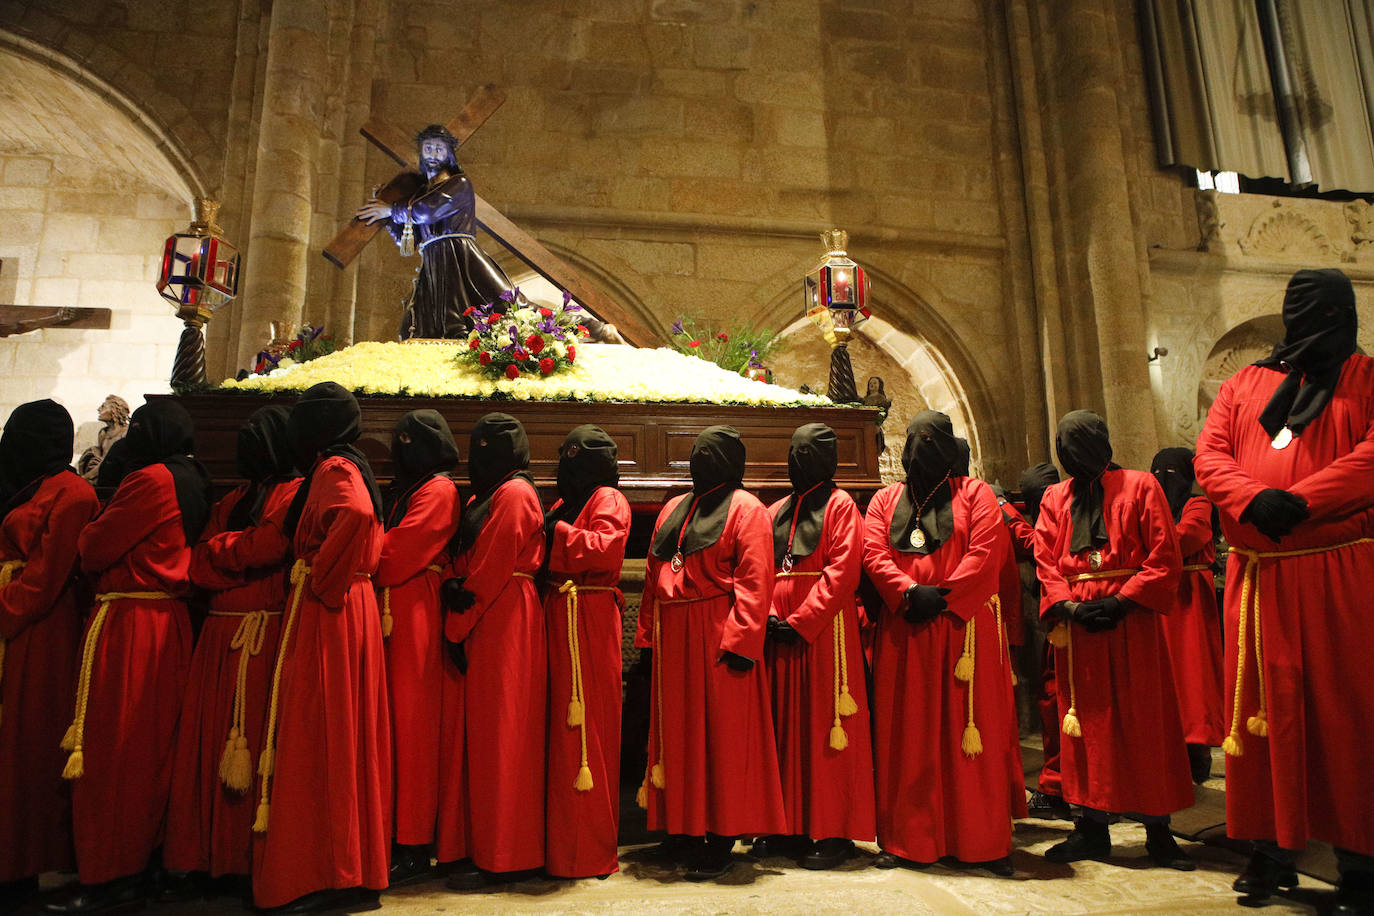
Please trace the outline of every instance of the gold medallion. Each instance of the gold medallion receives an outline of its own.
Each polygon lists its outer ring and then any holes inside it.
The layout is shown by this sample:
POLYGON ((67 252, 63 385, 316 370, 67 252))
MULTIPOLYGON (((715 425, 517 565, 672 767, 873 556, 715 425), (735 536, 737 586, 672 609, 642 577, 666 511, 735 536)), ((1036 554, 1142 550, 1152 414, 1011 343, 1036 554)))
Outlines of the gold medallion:
POLYGON ((1103 560, 1101 552, 1098 550, 1092 550, 1088 558, 1090 570, 1095 572, 1101 569, 1103 560))
POLYGON ((1284 426, 1281 430, 1276 433, 1271 442, 1271 447, 1276 450, 1281 450, 1287 447, 1293 440, 1293 434, 1291 430, 1288 426, 1284 426))
POLYGON ((673 572, 681 572, 685 563, 683 555, 680 550, 671 557, 670 566, 673 572))
POLYGON ((918 527, 912 530, 910 537, 910 542, 913 547, 919 550, 925 547, 926 543, 926 537, 922 529, 918 527))

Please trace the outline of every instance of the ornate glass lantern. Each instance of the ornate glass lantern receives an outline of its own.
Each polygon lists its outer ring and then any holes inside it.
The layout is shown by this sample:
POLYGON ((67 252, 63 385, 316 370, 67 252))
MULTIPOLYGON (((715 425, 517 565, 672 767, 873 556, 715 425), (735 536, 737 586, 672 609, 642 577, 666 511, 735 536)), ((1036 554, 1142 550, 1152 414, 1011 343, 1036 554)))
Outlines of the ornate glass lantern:
POLYGON ((832 347, 830 375, 827 394, 834 402, 851 403, 859 400, 847 345, 851 333, 871 316, 868 305, 869 281, 864 270, 846 255, 848 236, 844 230, 832 229, 820 235, 827 251, 822 260, 804 279, 804 313, 821 331, 825 339, 832 347))
POLYGON ((178 347, 171 380, 176 386, 206 382, 204 355, 204 328, 214 311, 236 295, 239 277, 240 254, 235 246, 226 240, 215 221, 219 205, 211 199, 196 198, 193 219, 187 230, 171 235, 166 241, 157 286, 159 293, 175 306, 177 316, 183 320, 185 325, 178 347))

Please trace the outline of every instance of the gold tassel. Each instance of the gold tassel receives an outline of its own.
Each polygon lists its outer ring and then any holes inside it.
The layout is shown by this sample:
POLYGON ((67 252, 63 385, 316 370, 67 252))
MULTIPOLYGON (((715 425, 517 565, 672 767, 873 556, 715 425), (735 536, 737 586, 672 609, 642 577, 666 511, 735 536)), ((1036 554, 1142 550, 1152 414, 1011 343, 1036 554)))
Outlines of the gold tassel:
POLYGON ((62 777, 67 780, 73 780, 81 778, 84 774, 84 754, 82 748, 78 747, 71 752, 62 774, 62 777))
POLYGON ((577 699, 569 700, 566 723, 570 727, 577 727, 583 725, 584 721, 584 711, 583 704, 577 699))
POLYGON ((240 736, 236 741, 227 769, 223 776, 223 781, 228 788, 240 794, 245 794, 251 789, 253 768, 251 753, 248 748, 246 738, 240 736))
POLYGON ((1222 746, 1223 751, 1226 755, 1236 757, 1243 756, 1244 749, 1242 741, 1237 733, 1233 732, 1224 739, 1222 746))
POLYGON ((76 726, 74 722, 68 727, 60 744, 60 749, 70 752, 75 750, 77 741, 76 732, 76 726))
POLYGON ((384 587, 382 590, 382 608, 380 625, 383 638, 389 638, 392 634, 394 623, 394 619, 391 610, 391 587, 384 587))
MULTIPOLYGON (((1234 681, 1232 722, 1230 730, 1222 745, 1223 752, 1228 756, 1239 757, 1245 752, 1240 727, 1244 689, 1244 679, 1248 644, 1247 627, 1251 615, 1250 602, 1252 590, 1257 590, 1257 580, 1258 564, 1256 558, 1247 555, 1242 577, 1238 626, 1237 657, 1234 681)), ((1247 724, 1247 731, 1254 721, 1254 717, 1247 724)))
POLYGON ((841 716, 850 716, 855 715, 858 711, 858 707, 856 702, 849 691, 847 686, 843 686, 838 705, 838 710, 841 716))
POLYGON ((589 766, 583 765, 579 770, 574 783, 574 789, 578 791, 589 791, 593 786, 593 778, 589 766))
POLYGON ((268 829, 270 817, 270 803, 266 801, 261 801, 257 807, 255 820, 252 826, 252 831, 256 833, 265 833, 268 829))
MULTIPOLYGON (((971 681, 973 677, 974 663, 973 658, 965 652, 959 659, 954 670, 955 679, 965 682, 971 681)), ((973 625, 971 620, 969 626, 973 625)))
POLYGON ((1068 643, 1068 624, 1061 621, 1049 631, 1046 638, 1048 643, 1053 647, 1059 649, 1065 648, 1068 643))
POLYGON ((655 788, 661 789, 665 787, 666 783, 664 765, 661 763, 656 763, 651 767, 650 781, 655 788))
POLYGON ((283 626, 275 664, 268 706, 268 717, 258 769, 261 779, 260 801, 252 830, 257 833, 266 833, 269 824, 270 796, 269 780, 274 771, 281 679, 283 667, 289 650, 290 640, 297 618, 304 589, 312 569, 304 560, 298 558, 293 564, 290 574, 291 592, 290 607, 283 626))
POLYGON ((1071 707, 1066 714, 1063 720, 1062 729, 1063 733, 1070 737, 1081 737, 1081 726, 1076 712, 1076 708, 1071 707))
POLYGON ((400 254, 404 257, 411 257, 415 255, 414 232, 412 224, 407 222, 403 229, 400 244, 400 254))
POLYGON ((646 783, 641 783, 636 796, 636 803, 639 808, 647 810, 648 806, 648 788, 646 783))
POLYGON ((257 771, 260 776, 269 777, 273 775, 274 771, 274 749, 269 747, 264 746, 259 758, 259 762, 257 771))
POLYGON ((217 772, 220 780, 227 783, 236 745, 236 741, 239 736, 238 727, 233 727, 226 742, 217 772))
POLYGON ((1062 732, 1067 736, 1077 738, 1082 736, 1081 726, 1076 709, 1076 688, 1074 672, 1074 663, 1072 631, 1067 622, 1060 625, 1063 629, 1064 645, 1067 652, 1067 669, 1069 689, 1070 707, 1064 717, 1062 725, 1062 732))
POLYGON ((829 733, 829 746, 836 751, 842 751, 846 749, 848 745, 848 738, 838 718, 836 718, 829 733))
POLYGON ((975 725, 970 723, 963 731, 961 743, 961 748, 964 754, 970 757, 983 753, 983 746, 979 729, 975 725))
POLYGON ((1267 737, 1269 734, 1269 728, 1265 711, 1261 710, 1254 716, 1249 718, 1247 722, 1247 731, 1251 734, 1260 737, 1267 737))

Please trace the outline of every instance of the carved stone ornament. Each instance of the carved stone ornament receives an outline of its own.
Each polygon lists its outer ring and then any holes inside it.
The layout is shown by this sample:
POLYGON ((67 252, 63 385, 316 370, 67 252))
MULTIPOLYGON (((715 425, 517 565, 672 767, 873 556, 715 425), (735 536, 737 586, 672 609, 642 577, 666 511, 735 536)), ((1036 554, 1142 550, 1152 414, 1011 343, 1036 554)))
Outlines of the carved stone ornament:
POLYGON ((1358 249, 1367 249, 1374 244, 1374 208, 1365 200, 1354 200, 1345 204, 1344 213, 1351 230, 1351 242, 1358 249))
POLYGON ((1349 260, 1350 256, 1336 247, 1316 223, 1303 215, 1287 210, 1278 210, 1257 218, 1239 244, 1242 251, 1251 256, 1280 258, 1284 260, 1302 260, 1313 257, 1339 257, 1343 260, 1349 260))

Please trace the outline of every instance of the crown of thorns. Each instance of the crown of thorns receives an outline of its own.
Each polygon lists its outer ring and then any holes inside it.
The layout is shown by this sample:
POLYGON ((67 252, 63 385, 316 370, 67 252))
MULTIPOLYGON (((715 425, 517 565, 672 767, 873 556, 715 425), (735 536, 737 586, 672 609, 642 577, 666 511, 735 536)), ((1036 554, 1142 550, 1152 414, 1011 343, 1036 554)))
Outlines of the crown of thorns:
POLYGON ((455 149, 460 145, 458 139, 444 125, 433 124, 426 127, 417 134, 415 138, 416 143, 420 144, 427 140, 437 139, 444 141, 451 149, 455 149))

